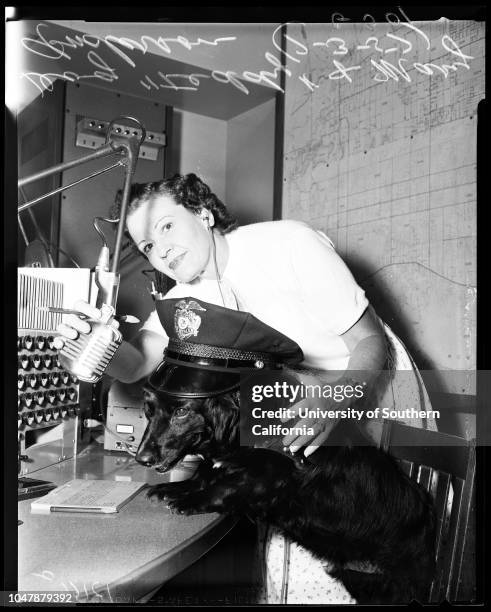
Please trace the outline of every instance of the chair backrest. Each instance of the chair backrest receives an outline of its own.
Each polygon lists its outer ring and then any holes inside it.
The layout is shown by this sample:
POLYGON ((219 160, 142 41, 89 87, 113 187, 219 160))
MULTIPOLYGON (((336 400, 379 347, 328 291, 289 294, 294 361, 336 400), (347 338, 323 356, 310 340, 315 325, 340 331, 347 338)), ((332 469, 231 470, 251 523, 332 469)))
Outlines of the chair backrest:
POLYGON ((450 602, 475 600, 476 586, 475 547, 475 498, 474 491, 475 469, 475 441, 439 432, 419 429, 407 426, 395 421, 385 420, 381 443, 382 448, 396 458, 407 475, 422 485, 433 496, 437 517, 436 560, 436 572, 428 592, 428 603, 438 603, 446 600, 450 602))

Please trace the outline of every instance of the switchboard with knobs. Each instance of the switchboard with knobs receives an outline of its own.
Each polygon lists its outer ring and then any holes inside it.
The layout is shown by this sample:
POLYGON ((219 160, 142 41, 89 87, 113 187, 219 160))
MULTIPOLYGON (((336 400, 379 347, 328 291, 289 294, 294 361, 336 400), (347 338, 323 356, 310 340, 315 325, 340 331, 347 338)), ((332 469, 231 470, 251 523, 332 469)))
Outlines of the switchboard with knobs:
POLYGON ((79 414, 79 382, 77 378, 61 366, 54 344, 54 337, 52 333, 34 330, 27 330, 19 333, 17 340, 18 356, 18 429, 37 429, 58 424, 65 419, 73 417, 79 414))

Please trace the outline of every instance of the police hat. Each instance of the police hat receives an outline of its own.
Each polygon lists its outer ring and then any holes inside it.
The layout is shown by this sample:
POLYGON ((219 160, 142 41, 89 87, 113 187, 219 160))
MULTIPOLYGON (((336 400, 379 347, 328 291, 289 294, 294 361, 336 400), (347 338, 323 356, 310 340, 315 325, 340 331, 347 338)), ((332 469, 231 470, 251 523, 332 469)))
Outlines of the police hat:
POLYGON ((214 396, 235 390, 240 386, 240 372, 244 370, 257 371, 264 368, 278 369, 285 365, 295 365, 303 360, 303 353, 297 343, 247 312, 237 311, 189 297, 159 300, 156 304, 159 318, 169 338, 163 361, 148 379, 147 384, 154 391, 178 397, 192 397, 201 398, 214 396))

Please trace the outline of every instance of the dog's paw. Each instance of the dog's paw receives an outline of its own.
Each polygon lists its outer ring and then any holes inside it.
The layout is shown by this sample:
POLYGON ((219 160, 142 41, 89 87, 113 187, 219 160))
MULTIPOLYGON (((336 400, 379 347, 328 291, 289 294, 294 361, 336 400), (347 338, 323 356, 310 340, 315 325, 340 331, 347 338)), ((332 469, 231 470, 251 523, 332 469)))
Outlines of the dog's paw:
POLYGON ((167 483, 165 484, 157 485, 149 488, 147 492, 147 497, 152 505, 162 505, 170 510, 174 514, 185 514, 186 506, 184 500, 187 496, 185 491, 178 487, 172 486, 173 483, 167 483))
POLYGON ((184 511, 177 507, 171 502, 167 503, 164 500, 165 507, 166 507, 170 514, 177 515, 184 515, 188 513, 184 511))
POLYGON ((191 511, 187 512, 185 507, 181 507, 182 503, 176 493, 173 494, 160 485, 159 486, 151 487, 147 492, 147 497, 152 506, 160 506, 168 509, 171 514, 191 514, 191 511))
POLYGON ((172 495, 177 496, 183 493, 185 493, 192 489, 193 485, 191 481, 180 481, 174 482, 161 483, 157 485, 151 486, 147 489, 147 497, 157 497, 162 500, 165 496, 172 495))
POLYGON ((158 503, 164 501, 165 499, 170 493, 166 485, 158 485, 149 487, 146 493, 148 499, 153 503, 158 503))
POLYGON ((184 499, 172 498, 167 498, 163 501, 172 514, 189 515, 195 514, 199 511, 192 506, 184 499))

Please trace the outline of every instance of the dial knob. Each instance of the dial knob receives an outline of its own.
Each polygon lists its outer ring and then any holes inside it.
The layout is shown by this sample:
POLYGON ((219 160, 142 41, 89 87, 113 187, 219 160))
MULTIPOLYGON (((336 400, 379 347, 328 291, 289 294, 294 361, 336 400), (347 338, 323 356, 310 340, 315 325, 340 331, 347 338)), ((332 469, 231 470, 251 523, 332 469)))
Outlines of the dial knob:
POLYGON ((28 425, 32 425, 35 419, 34 420, 34 415, 31 413, 24 415, 23 418, 24 422, 28 425))
POLYGON ((50 374, 42 372, 44 373, 41 373, 40 378, 39 376, 40 382, 42 387, 46 387, 48 385, 49 381, 49 375, 50 374))
POLYGON ((28 355, 26 354, 21 354, 19 358, 19 367, 23 369, 28 370, 30 367, 30 360, 28 355))
POLYGON ((39 349, 39 350, 43 350, 46 345, 46 338, 43 336, 38 336, 36 339, 36 344, 39 349))
POLYGON ((35 397, 36 403, 41 406, 44 404, 46 399, 43 392, 42 391, 38 391, 37 393, 36 391, 35 397))
POLYGON ((27 335, 23 337, 23 345, 27 350, 31 350, 33 346, 34 342, 33 338, 31 336, 27 335))
POLYGON ((30 374, 27 379, 29 386, 34 389, 38 386, 37 376, 35 374, 30 374))
POLYGON ((33 395, 30 393, 25 393, 22 398, 23 404, 28 408, 30 408, 34 400, 33 395))

